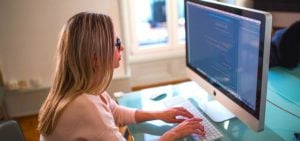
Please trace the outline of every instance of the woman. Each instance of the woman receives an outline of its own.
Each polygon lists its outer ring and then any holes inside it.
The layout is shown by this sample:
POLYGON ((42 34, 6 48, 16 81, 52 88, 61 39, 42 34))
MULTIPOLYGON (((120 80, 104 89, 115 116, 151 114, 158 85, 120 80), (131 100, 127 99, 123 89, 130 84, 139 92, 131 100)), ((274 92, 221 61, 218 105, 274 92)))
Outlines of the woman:
POLYGON ((158 119, 168 122, 180 124, 163 134, 160 139, 165 141, 172 140, 186 136, 190 134, 204 134, 204 127, 199 123, 202 119, 193 118, 193 116, 183 108, 173 108, 162 111, 144 111, 129 109, 116 104, 105 91, 111 81, 113 73, 113 69, 119 67, 120 54, 124 49, 120 41, 115 34, 113 24, 111 20, 108 16, 101 14, 83 12, 75 15, 69 19, 63 28, 60 37, 58 47, 58 55, 55 76, 53 85, 47 98, 40 109, 39 118, 39 123, 38 128, 41 134, 40 140, 49 141, 89 140, 90 141, 116 141, 125 140, 118 130, 118 125, 121 125, 158 119), (191 118, 187 120, 175 119, 179 115, 191 118))

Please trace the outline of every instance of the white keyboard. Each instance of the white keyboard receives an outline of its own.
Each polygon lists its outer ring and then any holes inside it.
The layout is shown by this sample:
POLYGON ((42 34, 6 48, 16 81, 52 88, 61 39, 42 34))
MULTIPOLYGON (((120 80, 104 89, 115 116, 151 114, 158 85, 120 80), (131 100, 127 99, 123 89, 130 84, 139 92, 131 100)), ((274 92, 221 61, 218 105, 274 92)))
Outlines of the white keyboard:
POLYGON ((191 102, 184 98, 180 96, 176 96, 165 100, 164 103, 164 104, 167 108, 174 107, 183 107, 191 113, 196 117, 204 120, 201 122, 205 129, 206 134, 205 135, 204 137, 201 136, 193 133, 192 138, 197 141, 205 140, 210 141, 216 140, 222 137, 224 137, 223 136, 214 125, 207 120, 206 118, 191 102))

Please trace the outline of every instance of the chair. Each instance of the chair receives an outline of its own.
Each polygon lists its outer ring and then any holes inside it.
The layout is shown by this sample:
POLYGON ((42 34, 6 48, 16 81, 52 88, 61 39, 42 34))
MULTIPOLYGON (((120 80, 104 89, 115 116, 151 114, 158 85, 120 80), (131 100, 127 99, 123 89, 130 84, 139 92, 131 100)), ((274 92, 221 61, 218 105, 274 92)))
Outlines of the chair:
POLYGON ((5 105, 5 97, 4 88, 0 86, 0 120, 3 119, 9 119, 9 118, 5 105))
POLYGON ((4 121, 0 121, 0 137, 1 141, 25 141, 23 133, 18 123, 14 120, 2 120, 4 121))

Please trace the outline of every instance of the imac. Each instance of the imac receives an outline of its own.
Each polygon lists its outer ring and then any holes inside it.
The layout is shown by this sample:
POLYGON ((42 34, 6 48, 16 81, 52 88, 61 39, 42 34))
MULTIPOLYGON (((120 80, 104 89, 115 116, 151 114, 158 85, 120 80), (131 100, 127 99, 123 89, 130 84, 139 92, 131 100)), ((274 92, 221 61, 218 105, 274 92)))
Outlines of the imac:
MULTIPOLYGON (((198 84, 208 93, 237 117, 255 131, 262 131, 264 128, 264 121, 266 100, 267 78, 269 62, 270 41, 271 35, 272 17, 269 13, 251 9, 233 6, 226 4, 212 1, 194 0, 185 0, 186 48, 186 68, 189 79, 190 78, 198 84)), ((220 113, 214 113, 218 115, 220 113)))

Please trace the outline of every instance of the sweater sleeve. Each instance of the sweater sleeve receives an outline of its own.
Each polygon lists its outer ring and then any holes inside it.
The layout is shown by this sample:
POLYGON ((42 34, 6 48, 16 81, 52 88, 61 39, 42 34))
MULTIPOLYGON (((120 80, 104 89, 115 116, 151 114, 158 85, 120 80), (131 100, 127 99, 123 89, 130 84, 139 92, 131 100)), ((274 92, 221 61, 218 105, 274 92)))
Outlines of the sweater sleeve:
POLYGON ((112 111, 116 125, 122 126, 123 125, 131 124, 136 123, 135 116, 136 111, 137 110, 133 109, 118 105, 109 95, 108 93, 105 93, 106 100, 108 101, 110 110, 112 111))

